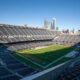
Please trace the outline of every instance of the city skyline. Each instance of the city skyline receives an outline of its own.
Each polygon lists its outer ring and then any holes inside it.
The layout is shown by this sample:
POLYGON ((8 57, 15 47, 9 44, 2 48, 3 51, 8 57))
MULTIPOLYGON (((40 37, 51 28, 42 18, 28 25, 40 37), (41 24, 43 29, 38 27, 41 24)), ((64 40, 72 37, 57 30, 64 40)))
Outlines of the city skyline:
POLYGON ((42 28, 44 24, 44 20, 45 18, 50 21, 51 21, 54 16, 56 19, 56 24, 57 22, 56 26, 58 26, 60 30, 63 29, 68 29, 72 30, 74 28, 75 30, 80 29, 80 9, 79 11, 80 7, 80 1, 78 0, 0 0, 0 23, 10 24, 19 25, 25 25, 25 24, 37 27, 38 26, 42 28))

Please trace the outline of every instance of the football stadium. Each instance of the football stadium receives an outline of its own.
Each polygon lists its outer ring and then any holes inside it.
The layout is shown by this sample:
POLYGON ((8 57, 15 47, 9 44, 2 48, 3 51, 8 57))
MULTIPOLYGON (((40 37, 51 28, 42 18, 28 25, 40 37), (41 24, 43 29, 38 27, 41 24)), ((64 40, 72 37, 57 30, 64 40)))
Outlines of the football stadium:
POLYGON ((0 80, 80 80, 80 34, 74 34, 64 33, 61 31, 50 30, 46 29, 38 28, 29 27, 13 25, 5 24, 0 24, 0 80))

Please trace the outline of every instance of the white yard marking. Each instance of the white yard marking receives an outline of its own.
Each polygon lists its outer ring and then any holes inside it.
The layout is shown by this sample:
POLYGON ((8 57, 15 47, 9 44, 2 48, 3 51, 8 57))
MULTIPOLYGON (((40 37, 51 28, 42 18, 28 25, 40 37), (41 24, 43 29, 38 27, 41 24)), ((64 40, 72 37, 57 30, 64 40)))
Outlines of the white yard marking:
POLYGON ((39 64, 40 63, 35 62, 30 59, 19 54, 18 56, 20 56, 29 61, 35 64, 36 65, 40 66, 40 67, 44 68, 45 67, 39 64))
MULTIPOLYGON (((34 61, 33 61, 30 59, 19 54, 19 56, 20 56, 29 61, 36 65, 37 65, 44 69, 50 66, 60 60, 64 57, 66 57, 66 55, 62 56, 59 58, 53 61, 47 65, 44 66, 34 61)), ((72 54, 75 50, 70 52, 68 53, 67 54, 71 53, 72 52, 72 54)), ((44 48, 43 46, 42 48, 44 48)), ((39 49, 38 47, 37 49, 39 49)), ((46 45, 46 47, 47 47, 47 46, 46 45)))

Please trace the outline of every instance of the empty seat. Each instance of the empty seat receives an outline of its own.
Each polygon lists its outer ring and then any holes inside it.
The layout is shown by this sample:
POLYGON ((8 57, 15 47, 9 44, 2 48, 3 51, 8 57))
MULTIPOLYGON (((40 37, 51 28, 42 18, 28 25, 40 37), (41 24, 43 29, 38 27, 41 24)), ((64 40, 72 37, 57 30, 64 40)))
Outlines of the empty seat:
POLYGON ((23 69, 21 68, 26 68, 28 67, 23 64, 18 63, 20 64, 15 64, 7 66, 8 68, 14 71, 14 70, 23 69))
POLYGON ((25 68, 20 70, 17 72, 21 75, 26 76, 34 72, 35 72, 35 70, 31 68, 25 68))
POLYGON ((13 76, 9 76, 1 78, 0 80, 20 80, 20 77, 19 77, 15 75, 11 75, 13 76))
POLYGON ((0 67, 0 77, 5 76, 13 74, 6 69, 2 67, 0 67))

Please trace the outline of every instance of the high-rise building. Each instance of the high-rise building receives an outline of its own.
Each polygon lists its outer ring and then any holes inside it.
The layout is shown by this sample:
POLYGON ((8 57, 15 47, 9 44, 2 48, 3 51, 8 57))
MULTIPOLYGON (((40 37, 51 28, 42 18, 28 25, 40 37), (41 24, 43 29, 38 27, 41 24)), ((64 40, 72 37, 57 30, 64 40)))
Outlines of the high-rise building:
POLYGON ((57 19, 53 18, 51 24, 51 29, 54 30, 56 29, 56 20, 57 19))
POLYGON ((56 27, 56 31, 60 30, 59 29, 59 27, 56 27))
POLYGON ((45 19, 44 22, 44 28, 47 29, 49 24, 48 22, 49 21, 45 19))
POLYGON ((75 32, 73 27, 72 33, 74 33, 75 32))
POLYGON ((80 33, 80 29, 78 29, 78 33, 80 33))

